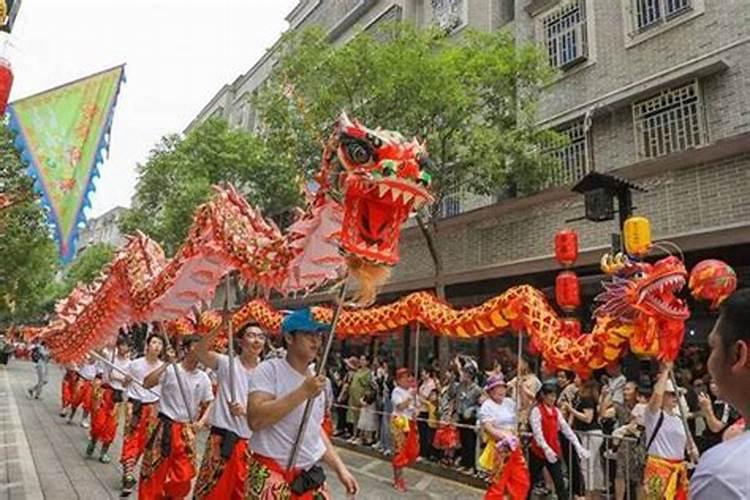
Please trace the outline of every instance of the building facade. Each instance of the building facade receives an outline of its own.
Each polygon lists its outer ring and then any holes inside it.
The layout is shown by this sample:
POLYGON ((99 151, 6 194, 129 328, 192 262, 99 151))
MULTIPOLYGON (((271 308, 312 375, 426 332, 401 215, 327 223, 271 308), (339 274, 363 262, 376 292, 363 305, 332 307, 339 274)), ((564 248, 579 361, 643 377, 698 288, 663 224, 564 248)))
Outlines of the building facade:
POLYGON ((127 210, 125 207, 115 207, 98 217, 89 219, 86 224, 86 227, 79 232, 77 253, 80 254, 87 247, 93 244, 104 243, 111 245, 118 249, 125 241, 124 237, 119 230, 119 220, 127 210))
MULTIPOLYGON (((609 173, 631 180, 648 191, 634 194, 635 212, 650 218, 655 239, 669 240, 683 248, 688 266, 708 256, 724 259, 736 268, 742 285, 750 275, 750 153, 750 9, 746 0, 465 0, 396 1, 364 0, 302 0, 289 16, 290 30, 317 23, 328 30, 332 40, 341 42, 385 19, 407 20, 422 26, 433 22, 457 34, 464 28, 512 30, 519 41, 538 43, 559 75, 543 92, 538 117, 540 125, 558 130, 570 139, 565 147, 549 152, 561 161, 555 186, 529 196, 498 201, 469 199, 459 192, 438 226, 438 245, 448 271, 444 279, 449 302, 461 305, 475 304, 516 284, 530 283, 550 292, 558 267, 552 256, 554 232, 566 226, 578 230, 582 250, 577 269, 589 299, 599 288, 598 259, 609 247, 615 223, 592 223, 581 219, 584 211, 582 196, 572 193, 569 187, 589 171, 609 173)), ((413 226, 402 233, 401 259, 382 295, 386 302, 414 290, 429 289, 435 285, 432 261, 419 230, 413 226)), ((249 95, 270 70, 272 51, 249 72, 221 91, 196 120, 220 113, 237 126, 256 126, 253 120, 244 121, 243 105, 230 105, 230 95, 249 95)), ((709 323, 699 306, 689 329, 703 336, 709 323)), ((456 344, 455 349, 475 349, 477 345, 456 344)), ((492 351, 481 341, 482 352, 492 351)))

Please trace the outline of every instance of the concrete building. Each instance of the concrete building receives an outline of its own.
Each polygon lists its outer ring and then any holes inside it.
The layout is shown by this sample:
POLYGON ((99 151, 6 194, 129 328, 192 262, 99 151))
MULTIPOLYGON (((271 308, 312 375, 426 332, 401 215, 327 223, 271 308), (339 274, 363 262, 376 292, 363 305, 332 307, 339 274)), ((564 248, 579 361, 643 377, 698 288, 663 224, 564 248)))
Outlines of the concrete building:
MULTIPOLYGON (((384 19, 406 19, 419 25, 437 23, 458 34, 466 25, 480 29, 512 29, 518 40, 536 42, 549 56, 550 64, 559 69, 559 76, 543 92, 538 117, 541 125, 559 130, 570 138, 570 144, 550 153, 561 159, 557 185, 527 197, 498 201, 483 199, 468 206, 459 194, 438 226, 438 244, 445 262, 448 300, 457 305, 475 304, 516 284, 529 283, 550 291, 559 268, 552 257, 554 232, 565 226, 579 230, 582 251, 577 270, 589 298, 599 287, 598 259, 608 248, 615 223, 595 223, 579 220, 584 211, 582 196, 570 192, 570 185, 592 170, 628 178, 649 190, 634 195, 635 211, 651 219, 655 239, 671 240, 684 250, 688 266, 708 256, 724 259, 735 267, 743 284, 750 277, 750 95, 750 3, 746 0, 488 0, 383 1, 379 0, 302 0, 288 17, 291 29, 317 23, 328 29, 332 40, 342 41, 384 19)), ((382 297, 384 301, 434 285, 432 262, 419 230, 412 227, 402 233, 401 259, 382 297)), ((269 72, 273 52, 217 95, 195 120, 220 113, 236 125, 249 126, 235 96, 248 95, 269 72)), ((703 336, 710 322, 699 306, 688 328, 703 336)), ((476 350, 476 344, 456 344, 456 349, 476 350)), ((489 352, 487 342, 480 342, 480 350, 489 352)))
POLYGON ((125 242, 124 238, 119 229, 119 220, 127 209, 123 207, 115 207, 98 217, 89 219, 87 222, 86 227, 79 232, 77 253, 79 254, 87 247, 93 244, 100 243, 106 243, 118 248, 125 242))

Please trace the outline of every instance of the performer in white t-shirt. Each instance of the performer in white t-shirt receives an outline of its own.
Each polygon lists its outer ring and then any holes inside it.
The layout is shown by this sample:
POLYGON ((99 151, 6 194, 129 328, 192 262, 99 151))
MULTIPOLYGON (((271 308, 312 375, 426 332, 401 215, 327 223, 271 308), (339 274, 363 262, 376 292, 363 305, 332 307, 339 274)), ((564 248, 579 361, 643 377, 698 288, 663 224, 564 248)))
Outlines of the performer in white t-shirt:
POLYGON ((257 324, 253 323, 243 326, 234 336, 240 354, 234 359, 233 376, 233 395, 231 391, 229 376, 230 370, 229 356, 213 352, 209 350, 220 330, 218 329, 203 338, 197 346, 197 355, 202 364, 214 372, 218 381, 217 394, 209 416, 210 430, 198 476, 194 496, 195 500, 232 500, 244 498, 244 490, 247 473, 247 444, 251 434, 246 417, 246 408, 250 377, 258 364, 263 352, 267 336, 257 324))
POLYGON ((403 492, 407 490, 406 484, 401 470, 415 462, 420 453, 419 436, 416 420, 417 410, 416 384, 408 368, 399 368, 395 375, 395 386, 391 394, 391 400, 393 407, 391 419, 391 429, 394 452, 392 460, 394 479, 393 487, 397 490, 403 492))
POLYGON ((126 377, 122 372, 126 373, 130 363, 130 349, 127 337, 119 337, 116 343, 114 356, 107 355, 107 359, 111 359, 113 365, 117 367, 120 371, 115 370, 100 361, 101 379, 101 386, 96 394, 91 424, 90 440, 86 452, 87 457, 93 456, 97 443, 101 442, 101 450, 100 461, 105 464, 111 461, 108 451, 115 437, 118 425, 118 405, 124 401, 124 382, 126 377))
POLYGON ((164 364, 145 378, 144 387, 149 389, 160 385, 161 397, 159 404, 158 423, 150 437, 143 455, 139 481, 138 496, 140 500, 187 497, 191 491, 192 481, 196 474, 196 452, 195 440, 196 424, 200 422, 214 397, 211 388, 211 383, 207 374, 198 368, 197 344, 201 338, 195 335, 185 336, 182 342, 183 360, 178 364, 173 362, 173 353, 168 350, 167 356, 170 362, 164 364))
POLYGON ((322 499, 330 499, 323 470, 317 465, 321 460, 334 471, 350 495, 355 495, 359 488, 356 481, 342 461, 321 428, 325 411, 325 376, 316 376, 310 367, 317 357, 325 333, 330 329, 329 325, 315 322, 309 309, 302 309, 287 315, 282 322, 282 331, 287 350, 286 357, 263 361, 252 375, 248 403, 248 422, 253 432, 250 441, 249 469, 245 494, 245 498, 295 498, 299 496, 322 499), (305 406, 308 400, 313 400, 312 407, 300 445, 298 454, 291 470, 287 470, 295 439, 302 420, 305 406))
POLYGON ((164 341, 161 335, 153 332, 147 339, 145 356, 133 360, 128 367, 128 376, 123 384, 127 388, 126 395, 128 399, 122 451, 120 460, 123 470, 123 484, 122 495, 126 496, 130 494, 136 483, 135 472, 136 466, 145 448, 148 437, 148 430, 156 425, 156 408, 159 398, 159 390, 158 386, 146 391, 141 385, 148 374, 159 368, 162 364, 159 358, 164 348, 164 341))

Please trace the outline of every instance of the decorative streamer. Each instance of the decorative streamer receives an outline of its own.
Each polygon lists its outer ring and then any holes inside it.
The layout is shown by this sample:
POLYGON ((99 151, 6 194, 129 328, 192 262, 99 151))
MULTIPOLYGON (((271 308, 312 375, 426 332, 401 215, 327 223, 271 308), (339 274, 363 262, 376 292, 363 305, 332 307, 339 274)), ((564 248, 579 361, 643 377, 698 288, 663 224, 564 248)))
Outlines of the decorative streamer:
POLYGON ((15 145, 34 182, 35 189, 41 194, 43 203, 47 209, 48 222, 53 226, 61 260, 67 264, 75 255, 79 224, 85 223, 84 209, 89 206, 89 195, 94 188, 93 181, 99 174, 99 167, 108 151, 114 110, 121 84, 125 80, 124 65, 107 70, 11 103, 8 108, 11 130, 16 134, 15 145))

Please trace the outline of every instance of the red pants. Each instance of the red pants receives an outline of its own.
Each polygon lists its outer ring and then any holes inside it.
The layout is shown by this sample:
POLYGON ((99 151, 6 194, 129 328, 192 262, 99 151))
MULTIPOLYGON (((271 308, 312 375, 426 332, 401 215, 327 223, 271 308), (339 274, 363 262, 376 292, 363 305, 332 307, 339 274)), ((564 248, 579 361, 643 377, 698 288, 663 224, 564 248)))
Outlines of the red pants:
POLYGON ((114 390, 108 386, 102 386, 99 392, 101 397, 97 398, 97 403, 92 416, 90 437, 92 441, 98 441, 105 445, 111 444, 114 440, 118 424, 117 417, 117 406, 114 400, 114 390))
POLYGON ((135 410, 136 404, 131 400, 127 405, 127 415, 120 462, 123 467, 123 471, 124 475, 132 475, 135 470, 137 463, 144 451, 148 439, 156 424, 156 403, 142 404, 139 413, 135 410))
POLYGON ((78 379, 77 373, 71 370, 66 370, 65 374, 62 380, 61 394, 62 408, 72 407, 75 396, 78 379))
POLYGON ((196 474, 195 459, 195 435, 188 424, 172 422, 169 429, 171 441, 169 454, 164 457, 162 444, 167 425, 161 418, 144 452, 141 468, 138 495, 139 500, 183 499, 190 494, 192 480, 196 474))
POLYGON ((80 406, 82 406, 84 413, 90 414, 92 409, 93 381, 81 378, 77 386, 71 406, 74 411, 80 406))
POLYGON ((245 498, 244 489, 247 476, 247 439, 238 439, 229 458, 225 460, 221 455, 221 436, 213 433, 209 434, 196 484, 194 495, 194 500, 241 500, 245 498))
POLYGON ((484 500, 503 500, 507 499, 516 500, 526 500, 531 486, 530 474, 520 447, 507 454, 506 458, 502 459, 498 458, 497 470, 493 472, 492 482, 485 495, 484 500))
POLYGON ((409 420, 409 429, 406 433, 398 424, 396 418, 392 418, 391 425, 394 447, 394 455, 392 461, 393 468, 403 468, 408 466, 415 462, 420 452, 419 437, 416 420, 409 420))
POLYGON ((249 460, 246 494, 245 498, 257 500, 327 500, 331 498, 326 483, 301 495, 296 494, 291 491, 290 485, 302 471, 301 469, 293 469, 287 473, 275 460, 255 453, 251 453, 249 460))

